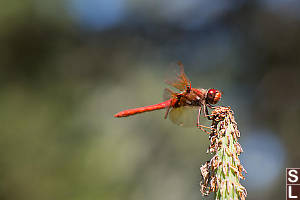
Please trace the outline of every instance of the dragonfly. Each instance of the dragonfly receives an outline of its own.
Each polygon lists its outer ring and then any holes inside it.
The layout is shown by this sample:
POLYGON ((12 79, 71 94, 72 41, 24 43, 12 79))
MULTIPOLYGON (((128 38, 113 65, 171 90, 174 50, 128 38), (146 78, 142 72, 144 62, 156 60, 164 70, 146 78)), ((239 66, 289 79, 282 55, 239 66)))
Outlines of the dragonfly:
POLYGON ((179 67, 179 73, 176 74, 176 78, 172 81, 166 81, 167 84, 177 89, 179 92, 175 92, 168 88, 165 89, 165 93, 167 97, 166 101, 157 104, 141 107, 135 108, 122 111, 113 116, 117 118, 126 117, 138 114, 162 109, 166 109, 164 118, 167 119, 169 114, 170 118, 174 123, 182 126, 185 122, 182 120, 186 114, 183 113, 190 113, 191 109, 192 110, 197 112, 192 112, 197 115, 197 120, 195 125, 200 129, 208 133, 208 132, 202 128, 210 128, 200 124, 200 119, 201 115, 210 119, 208 108, 215 108, 213 105, 217 104, 221 98, 223 93, 216 89, 211 88, 213 89, 194 88, 191 86, 191 82, 185 73, 183 65, 180 61, 177 63, 179 67))

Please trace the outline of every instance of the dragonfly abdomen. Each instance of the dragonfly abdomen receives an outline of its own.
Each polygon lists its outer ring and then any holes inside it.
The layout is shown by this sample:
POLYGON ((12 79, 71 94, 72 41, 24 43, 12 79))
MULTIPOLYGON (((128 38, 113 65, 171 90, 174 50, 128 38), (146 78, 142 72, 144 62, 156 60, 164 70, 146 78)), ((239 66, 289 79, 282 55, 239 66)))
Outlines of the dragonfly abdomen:
POLYGON ((152 111, 156 110, 163 109, 170 106, 172 99, 170 99, 166 101, 161 103, 148 106, 136 108, 123 111, 120 112, 114 115, 114 117, 125 117, 141 113, 152 111))

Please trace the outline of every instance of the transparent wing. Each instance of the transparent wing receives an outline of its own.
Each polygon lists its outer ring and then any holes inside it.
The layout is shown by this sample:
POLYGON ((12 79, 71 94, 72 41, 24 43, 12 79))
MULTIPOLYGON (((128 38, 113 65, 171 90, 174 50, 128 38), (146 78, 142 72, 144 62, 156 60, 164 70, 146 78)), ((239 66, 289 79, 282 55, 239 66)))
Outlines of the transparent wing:
POLYGON ((167 88, 164 89, 163 98, 165 101, 172 98, 176 97, 176 95, 177 93, 172 91, 171 89, 167 88))
POLYGON ((176 124, 180 126, 197 126, 197 121, 198 111, 199 107, 183 106, 182 107, 174 108, 171 109, 168 116, 171 121, 176 124))
POLYGON ((188 89, 186 88, 191 88, 191 83, 189 79, 184 72, 184 68, 182 63, 180 61, 176 64, 178 65, 177 70, 179 67, 179 72, 176 72, 176 78, 172 80, 166 80, 166 83, 176 88, 181 91, 188 89))

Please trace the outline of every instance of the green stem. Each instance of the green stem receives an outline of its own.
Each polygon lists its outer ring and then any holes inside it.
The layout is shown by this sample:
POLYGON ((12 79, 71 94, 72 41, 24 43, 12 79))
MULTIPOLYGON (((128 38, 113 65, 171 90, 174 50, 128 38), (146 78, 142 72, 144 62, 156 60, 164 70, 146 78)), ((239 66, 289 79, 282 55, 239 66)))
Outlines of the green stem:
POLYGON ((208 150, 209 152, 214 154, 213 158, 201 167, 201 172, 203 179, 200 184, 201 186, 201 191, 203 195, 207 195, 212 192, 215 192, 216 200, 239 199, 244 200, 247 195, 247 191, 239 182, 240 179, 245 179, 242 173, 246 171, 241 164, 238 157, 243 150, 238 142, 238 138, 240 137, 240 133, 237 128, 237 124, 234 118, 233 113, 229 107, 217 107, 212 113, 212 126, 213 130, 210 135, 210 140, 211 144, 208 150))

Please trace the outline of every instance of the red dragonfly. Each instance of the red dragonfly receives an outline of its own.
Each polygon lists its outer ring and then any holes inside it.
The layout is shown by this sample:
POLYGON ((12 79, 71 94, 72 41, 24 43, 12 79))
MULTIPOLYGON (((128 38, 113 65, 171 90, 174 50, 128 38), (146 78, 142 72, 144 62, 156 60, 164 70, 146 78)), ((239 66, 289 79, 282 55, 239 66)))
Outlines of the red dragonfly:
POLYGON ((114 115, 114 117, 125 117, 137 114, 166 108, 165 120, 170 112, 170 117, 173 122, 180 125, 184 125, 180 118, 182 118, 184 112, 196 108, 197 113, 197 127, 206 132, 202 127, 208 128, 200 124, 200 117, 202 112, 205 117, 208 117, 210 119, 207 106, 208 108, 215 108, 211 105, 218 103, 222 95, 220 91, 216 89, 197 89, 191 87, 191 82, 188 78, 184 72, 183 66, 181 62, 177 62, 180 68, 180 73, 177 74, 175 81, 165 81, 170 85, 179 90, 181 92, 174 92, 168 88, 165 89, 169 97, 166 101, 156 104, 143 107, 136 108, 122 111, 114 115))

